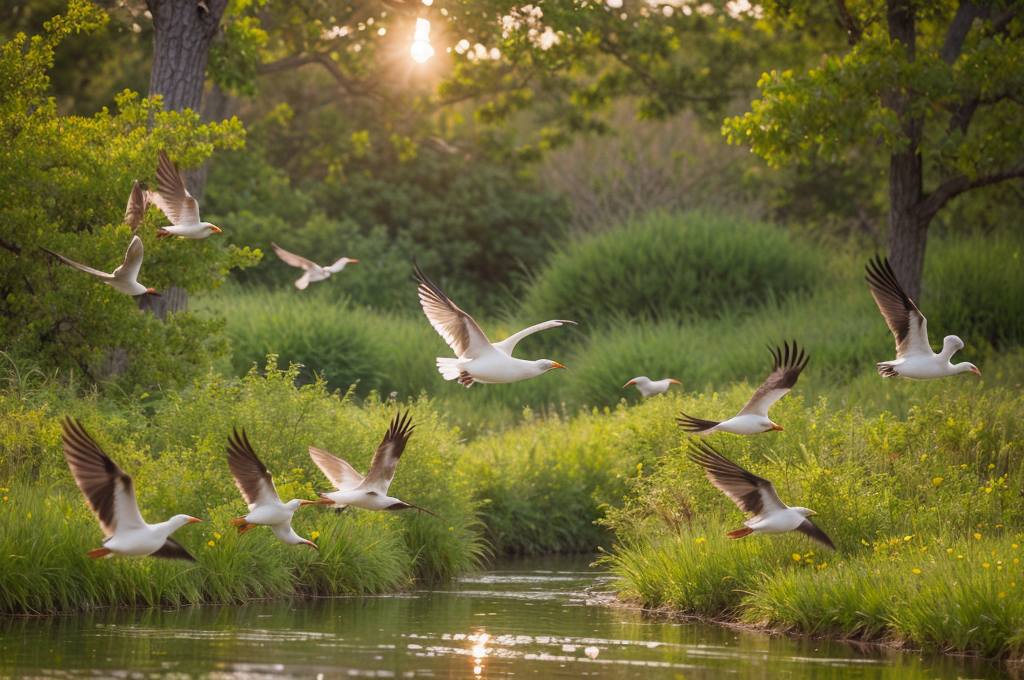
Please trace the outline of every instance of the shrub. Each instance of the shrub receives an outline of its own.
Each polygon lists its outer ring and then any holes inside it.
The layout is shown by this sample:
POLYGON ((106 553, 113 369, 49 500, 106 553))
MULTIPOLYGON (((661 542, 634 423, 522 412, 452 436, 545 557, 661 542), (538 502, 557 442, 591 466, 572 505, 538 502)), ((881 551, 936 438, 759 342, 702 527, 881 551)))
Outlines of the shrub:
POLYGON ((727 311, 744 310, 774 298, 824 285, 827 280, 821 253, 802 242, 793 242, 777 228, 726 215, 695 212, 682 214, 654 214, 616 230, 580 239, 552 253, 547 264, 529 283, 520 315, 539 320, 553 318, 572 319, 589 328, 601 328, 644 317, 656 319, 719 315, 727 311))

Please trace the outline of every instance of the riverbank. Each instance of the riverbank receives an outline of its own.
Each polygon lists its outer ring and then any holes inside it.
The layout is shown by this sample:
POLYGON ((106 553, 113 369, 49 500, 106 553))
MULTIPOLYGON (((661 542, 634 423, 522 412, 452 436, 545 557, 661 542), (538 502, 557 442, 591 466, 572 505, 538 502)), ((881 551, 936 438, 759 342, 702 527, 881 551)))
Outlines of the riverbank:
MULTIPOLYGON (((635 485, 624 509, 611 511, 608 523, 616 531, 618 546, 605 557, 624 601, 648 608, 739 622, 761 628, 821 637, 861 640, 996 658, 1020 659, 1024 645, 1024 568, 1020 454, 1024 449, 1024 399, 1018 393, 949 382, 929 403, 913 408, 906 419, 830 410, 824 400, 807 409, 796 399, 784 399, 772 416, 787 429, 775 437, 711 438, 723 453, 755 473, 772 479, 783 501, 816 509, 815 521, 840 548, 831 553, 798 534, 727 539, 725 533, 740 526, 743 515, 707 482, 699 468, 687 460, 681 448, 666 455, 635 485)), ((740 394, 729 394, 724 401, 738 407, 740 394)))

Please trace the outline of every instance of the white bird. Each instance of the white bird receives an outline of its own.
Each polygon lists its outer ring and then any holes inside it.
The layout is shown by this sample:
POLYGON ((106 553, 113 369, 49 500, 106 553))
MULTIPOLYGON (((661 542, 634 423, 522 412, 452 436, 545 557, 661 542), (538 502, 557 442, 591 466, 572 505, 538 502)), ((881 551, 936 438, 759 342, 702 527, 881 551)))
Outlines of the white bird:
POLYGON ((942 351, 937 354, 932 351, 927 334, 927 321, 915 304, 906 294, 895 275, 886 257, 883 261, 878 255, 866 267, 867 273, 866 280, 869 284, 873 297, 896 340, 897 358, 892 361, 878 362, 877 367, 880 376, 887 378, 897 376, 920 380, 945 377, 968 371, 981 375, 973 363, 966 362, 953 365, 950 361, 953 354, 964 347, 963 341, 953 334, 944 338, 942 351))
POLYGON ((699 435, 706 435, 716 432, 725 432, 740 435, 747 435, 785 429, 769 419, 767 414, 770 407, 789 391, 796 383, 809 358, 794 340, 791 348, 788 343, 784 343, 784 350, 777 347, 771 351, 774 359, 772 372, 737 415, 732 418, 722 422, 700 419, 681 413, 677 421, 686 432, 699 435))
POLYGON ((633 385, 637 387, 643 398, 647 398, 657 394, 662 394, 666 392, 671 384, 682 384, 678 381, 673 379, 665 379, 654 381, 645 376, 641 376, 631 380, 624 385, 623 388, 633 385))
POLYGON ((349 505, 366 510, 379 511, 394 511, 406 509, 414 509, 435 516, 433 512, 387 495, 399 461, 413 429, 408 413, 404 416, 399 412, 394 417, 381 443, 375 452, 365 479, 347 462, 321 449, 310 446, 309 451, 313 462, 319 467, 336 489, 331 492, 321 492, 320 504, 335 505, 340 509, 349 505))
POLYGON ((289 545, 308 545, 318 550, 318 545, 297 535, 291 526, 292 517, 299 506, 316 504, 317 501, 294 499, 286 503, 282 502, 277 491, 271 474, 254 452, 243 429, 240 436, 236 429, 228 439, 227 449, 229 466, 235 482, 250 511, 247 515, 233 519, 230 524, 237 526, 239 536, 255 526, 269 526, 278 540, 289 545))
POLYGON ((221 233, 221 229, 210 223, 201 221, 198 203, 187 190, 183 178, 173 163, 162 148, 159 152, 157 172, 158 190, 147 192, 147 199, 159 208, 171 222, 172 226, 162 228, 157 231, 157 237, 167 237, 173 235, 194 239, 206 238, 214 233, 221 233))
POLYGON ((727 533, 730 538, 742 538, 753 533, 780 534, 792 531, 799 531, 821 544, 834 550, 835 546, 827 535, 807 518, 818 513, 805 507, 790 507, 781 501, 771 482, 753 474, 724 457, 708 445, 691 441, 690 459, 704 468, 707 477, 711 484, 728 496, 743 512, 752 513, 751 517, 744 522, 744 528, 727 533))
POLYGON ((524 337, 539 331, 560 326, 566 323, 576 325, 575 321, 559 320, 549 320, 525 329, 500 342, 491 343, 472 317, 458 307, 433 283, 425 276, 417 263, 415 270, 420 302, 424 312, 433 327, 442 337, 456 354, 456 358, 437 357, 436 366, 446 381, 457 379, 460 384, 468 388, 475 382, 484 383, 509 383, 536 377, 554 368, 566 369, 563 365, 548 359, 529 361, 517 359, 511 356, 515 346, 524 337))
POLYGON ((195 561, 194 557, 170 536, 187 523, 202 522, 197 518, 182 514, 176 515, 166 522, 150 525, 145 522, 139 511, 133 479, 111 460, 92 439, 78 422, 66 417, 63 426, 63 445, 65 456, 76 482, 104 532, 103 546, 87 552, 89 558, 111 557, 115 554, 133 557, 152 555, 161 558, 195 561))
POLYGON ((155 290, 138 283, 137 278, 142 265, 144 250, 141 239, 136 235, 132 239, 126 252, 124 262, 111 273, 103 272, 79 263, 55 252, 42 248, 46 252, 73 267, 99 278, 119 292, 135 297, 144 294, 157 294, 155 290))
POLYGON ((126 209, 124 218, 124 222, 129 225, 132 231, 133 235, 137 232, 149 203, 146 192, 138 180, 135 179, 126 209))
POLYGON ((312 282, 316 282, 328 279, 333 274, 340 273, 348 263, 358 263, 360 260, 344 257, 339 259, 327 267, 322 267, 305 258, 294 254, 283 249, 271 242, 272 247, 280 259, 289 265, 303 269, 305 273, 294 283, 297 288, 303 290, 312 282))

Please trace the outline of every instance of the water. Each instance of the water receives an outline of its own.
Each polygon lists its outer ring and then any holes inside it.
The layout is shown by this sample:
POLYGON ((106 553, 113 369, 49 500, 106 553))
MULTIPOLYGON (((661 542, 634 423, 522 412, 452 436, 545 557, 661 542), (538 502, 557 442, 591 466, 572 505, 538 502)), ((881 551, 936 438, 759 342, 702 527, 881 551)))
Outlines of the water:
POLYGON ((237 606, 194 607, 178 610, 100 610, 83 616, 0 620, 0 678, 116 677, 142 680, 336 678, 560 678, 674 680, 784 678, 797 680, 1005 678, 1001 671, 977 661, 902 653, 830 642, 790 639, 699 624, 681 624, 647 617, 633 610, 596 604, 604 577, 579 558, 514 563, 441 590, 423 590, 390 597, 260 602, 237 606))

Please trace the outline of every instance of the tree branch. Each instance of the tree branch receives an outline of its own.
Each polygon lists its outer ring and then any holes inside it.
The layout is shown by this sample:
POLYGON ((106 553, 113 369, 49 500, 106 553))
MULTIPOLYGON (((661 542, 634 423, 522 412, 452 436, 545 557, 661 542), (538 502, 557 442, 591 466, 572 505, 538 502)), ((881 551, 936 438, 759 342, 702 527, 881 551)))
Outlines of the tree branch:
POLYGON ((963 45, 976 19, 987 17, 988 13, 987 9, 980 8, 971 2, 967 1, 961 3, 947 30, 945 41, 939 53, 940 59, 951 66, 961 53, 963 45))
POLYGON ((262 63, 258 66, 257 75, 265 75, 298 68, 316 61, 316 57, 309 55, 292 55, 272 62, 262 63))
POLYGON ((11 252, 16 256, 20 256, 21 248, 15 244, 14 244, 3 239, 0 239, 0 247, 1 247, 11 252))
POLYGON ((973 180, 963 175, 947 180, 916 205, 915 212, 918 219, 925 221, 929 220, 950 200, 970 190, 999 183, 1011 179, 1024 177, 1024 163, 1015 167, 1001 172, 980 176, 973 180))
POLYGON ((845 0, 836 0, 838 16, 838 20, 841 26, 847 33, 848 39, 850 46, 854 46, 860 41, 862 34, 862 29, 857 25, 856 21, 847 8, 845 0))

